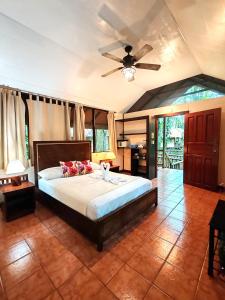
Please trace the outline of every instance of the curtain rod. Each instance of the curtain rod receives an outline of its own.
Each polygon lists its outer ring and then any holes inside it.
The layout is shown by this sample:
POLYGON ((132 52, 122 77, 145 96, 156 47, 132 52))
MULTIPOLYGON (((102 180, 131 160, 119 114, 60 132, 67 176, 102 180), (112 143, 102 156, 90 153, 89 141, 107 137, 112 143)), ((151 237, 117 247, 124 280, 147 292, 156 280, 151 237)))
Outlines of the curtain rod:
POLYGON ((79 104, 85 107, 98 109, 104 111, 109 111, 107 110, 101 109, 95 106, 92 106, 88 105, 78 102, 70 102, 69 100, 61 99, 63 98, 53 97, 49 96, 33 92, 25 91, 27 90, 22 90, 18 88, 14 88, 10 86, 2 85, 0 85, 0 88, 10 89, 15 91, 27 94, 30 94, 35 96, 39 96, 45 98, 56 100, 58 100, 65 103, 68 102, 70 104, 79 104))

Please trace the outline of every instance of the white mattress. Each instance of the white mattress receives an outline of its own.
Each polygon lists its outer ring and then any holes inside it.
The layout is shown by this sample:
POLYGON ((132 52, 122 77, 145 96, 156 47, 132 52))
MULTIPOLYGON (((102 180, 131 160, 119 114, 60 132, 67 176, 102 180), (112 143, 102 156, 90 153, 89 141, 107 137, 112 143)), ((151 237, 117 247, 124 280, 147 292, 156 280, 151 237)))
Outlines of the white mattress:
POLYGON ((110 172, 111 177, 119 178, 127 180, 116 185, 98 178, 95 178, 102 172, 98 170, 94 170, 94 175, 90 174, 66 178, 61 178, 49 180, 39 179, 39 189, 73 209, 84 215, 92 220, 96 220, 113 211, 146 192, 151 190, 152 185, 150 180, 139 177, 132 176, 110 172))

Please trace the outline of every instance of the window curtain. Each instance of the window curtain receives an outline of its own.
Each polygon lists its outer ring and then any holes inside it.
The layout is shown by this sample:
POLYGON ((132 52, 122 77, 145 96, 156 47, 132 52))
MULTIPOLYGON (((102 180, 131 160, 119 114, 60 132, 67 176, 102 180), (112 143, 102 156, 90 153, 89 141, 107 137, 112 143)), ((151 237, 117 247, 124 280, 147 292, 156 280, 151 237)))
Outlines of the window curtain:
POLYGON ((107 118, 108 120, 109 139, 110 151, 112 151, 117 157, 117 140, 116 129, 116 125, 115 121, 114 112, 108 112, 107 118))
POLYGON ((33 151, 33 141, 56 140, 70 140, 70 112, 69 103, 60 101, 60 102, 56 100, 55 104, 50 97, 48 104, 45 97, 41 102, 38 95, 36 96, 36 100, 32 100, 32 95, 30 95, 28 100, 29 120, 29 127, 30 153, 32 159, 33 151))
POLYGON ((23 101, 21 97, 21 93, 8 89, 0 88, 0 169, 6 169, 7 165, 10 160, 20 160, 26 168, 27 165, 26 155, 25 136, 25 106, 23 101))
POLYGON ((75 140, 85 140, 85 115, 83 107, 81 104, 77 104, 76 102, 75 106, 74 115, 74 119, 75 121, 73 122, 74 126, 74 136, 75 140))

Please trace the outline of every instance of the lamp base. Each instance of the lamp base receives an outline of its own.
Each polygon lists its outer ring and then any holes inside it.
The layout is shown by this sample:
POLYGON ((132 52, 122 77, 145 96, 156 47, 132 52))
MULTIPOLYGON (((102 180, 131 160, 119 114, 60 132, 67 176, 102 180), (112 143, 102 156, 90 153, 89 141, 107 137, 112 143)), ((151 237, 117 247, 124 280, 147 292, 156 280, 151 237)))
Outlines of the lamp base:
POLYGON ((11 178, 11 184, 14 186, 20 186, 21 184, 21 177, 19 176, 15 176, 11 178))
POLYGON ((102 159, 104 160, 100 160, 100 164, 102 162, 109 163, 111 167, 113 164, 112 159, 102 159))

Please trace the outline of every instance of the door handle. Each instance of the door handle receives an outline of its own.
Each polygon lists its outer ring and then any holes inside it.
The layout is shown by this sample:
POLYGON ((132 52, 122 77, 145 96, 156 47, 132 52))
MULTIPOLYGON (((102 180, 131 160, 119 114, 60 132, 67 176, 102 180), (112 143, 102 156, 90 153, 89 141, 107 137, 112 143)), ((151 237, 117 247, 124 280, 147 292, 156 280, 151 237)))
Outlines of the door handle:
POLYGON ((218 151, 215 149, 213 149, 213 153, 216 153, 218 151))

